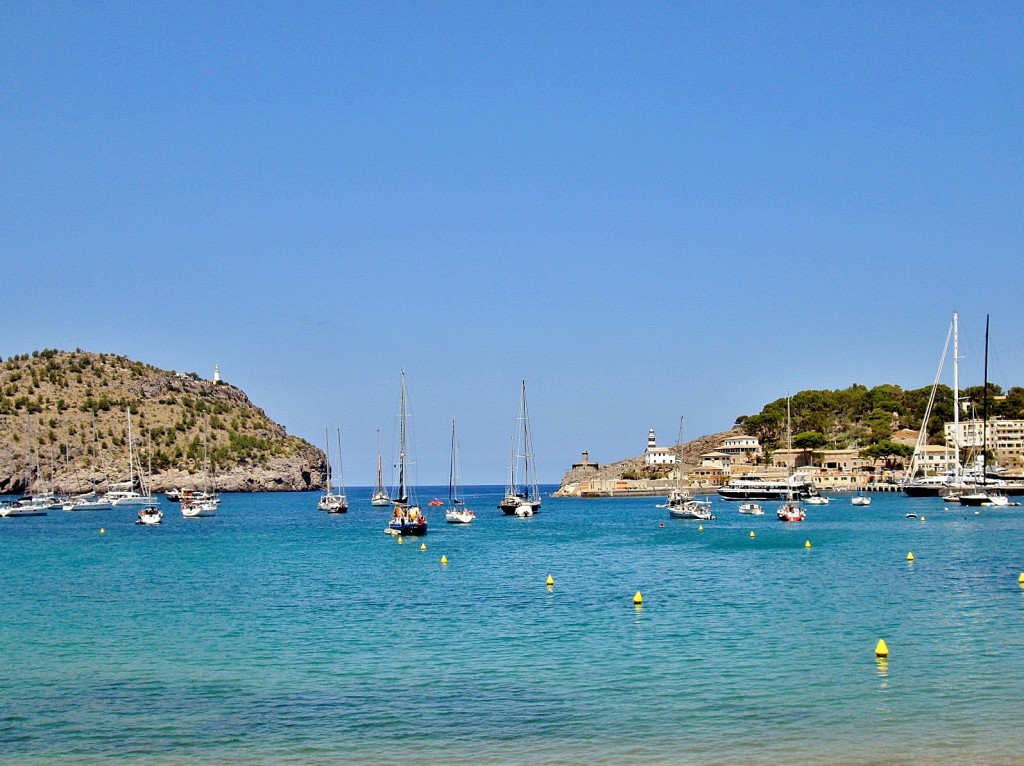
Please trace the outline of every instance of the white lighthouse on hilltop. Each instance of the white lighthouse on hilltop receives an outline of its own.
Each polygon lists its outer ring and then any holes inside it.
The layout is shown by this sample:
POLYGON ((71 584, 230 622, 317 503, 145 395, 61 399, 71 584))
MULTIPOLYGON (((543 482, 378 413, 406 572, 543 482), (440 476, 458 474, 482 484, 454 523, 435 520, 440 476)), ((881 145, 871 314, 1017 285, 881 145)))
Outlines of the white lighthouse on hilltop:
POLYGON ((670 448, 656 447, 656 437, 654 428, 649 428, 647 449, 645 451, 645 461, 646 465, 672 465, 676 463, 676 459, 674 451, 670 448))

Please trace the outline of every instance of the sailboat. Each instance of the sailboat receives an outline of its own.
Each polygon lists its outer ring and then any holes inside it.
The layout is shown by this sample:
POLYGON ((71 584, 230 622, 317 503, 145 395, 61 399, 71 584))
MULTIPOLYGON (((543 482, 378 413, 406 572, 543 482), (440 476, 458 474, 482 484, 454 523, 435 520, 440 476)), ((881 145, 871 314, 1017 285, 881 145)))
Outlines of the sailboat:
POLYGON ((541 500, 536 481, 532 439, 530 430, 526 394, 525 379, 521 386, 521 400, 518 418, 518 423, 512 446, 510 460, 510 476, 505 495, 497 506, 504 514, 525 516, 532 515, 540 510, 541 500), (522 471, 516 475, 522 461, 522 471))
MULTIPOLYGON (((794 495, 790 484, 787 489, 787 498, 785 503, 776 510, 777 517, 780 521, 791 522, 801 522, 805 520, 805 512, 794 495)), ((787 438, 789 455, 792 455, 792 433, 791 422, 790 401, 787 397, 787 438)))
POLYGON ((383 507, 391 505, 391 500, 384 486, 382 460, 380 445, 380 433, 378 429, 377 434, 377 473, 376 486, 370 502, 372 506, 383 507))
MULTIPOLYGON (((162 522, 163 514, 158 502, 151 492, 146 489, 145 482, 140 461, 139 468, 139 481, 144 493, 146 497, 146 503, 139 510, 137 516, 136 524, 147 525, 156 525, 162 522)), ((149 473, 152 474, 152 446, 150 443, 149 456, 149 473)))
POLYGON ((221 499, 211 487, 211 469, 208 452, 208 421, 204 433, 204 455, 205 483, 203 492, 183 491, 179 493, 179 498, 181 513, 186 518, 195 518, 215 516, 221 499))
POLYGON ((987 447, 988 425, 988 403, 989 399, 988 380, 989 322, 990 317, 986 316, 984 364, 983 405, 982 424, 982 450, 980 474, 975 476, 974 485, 970 491, 962 491, 959 496, 959 501, 962 506, 981 506, 1008 505, 1005 496, 991 489, 991 485, 998 482, 989 481, 988 472, 988 452, 987 447))
POLYGON ((862 490, 858 488, 856 495, 851 498, 851 504, 857 506, 868 506, 871 502, 871 497, 864 494, 862 490))
POLYGON ((151 503, 143 485, 141 467, 134 449, 134 442, 132 434, 130 408, 126 409, 129 474, 129 481, 113 484, 101 499, 105 502, 109 502, 113 507, 134 506, 143 506, 151 503))
MULTIPOLYGON (((326 428, 325 431, 325 441, 327 461, 326 493, 321 497, 318 503, 318 509, 330 513, 345 513, 348 509, 348 504, 344 492, 344 484, 342 479, 340 494, 335 494, 332 480, 329 445, 326 428)), ((340 428, 338 431, 338 453, 340 462, 340 428)))
POLYGON ((962 482, 962 472, 960 463, 959 394, 958 319, 958 314, 954 312, 923 418, 918 437, 907 473, 908 477, 901 486, 905 494, 911 497, 949 495, 959 492, 962 482), (928 475, 925 468, 922 476, 916 476, 922 461, 924 449, 928 442, 928 428, 949 345, 951 340, 953 344, 953 408, 954 428, 953 432, 954 452, 952 465, 944 474, 928 475))
POLYGON ((401 376, 399 457, 397 483, 392 501, 394 511, 386 532, 393 535, 412 535, 421 536, 427 534, 427 521, 418 503, 410 502, 408 482, 408 469, 407 396, 405 373, 403 369, 401 376))
POLYGON ((463 500, 459 497, 458 486, 458 450, 456 436, 456 424, 453 418, 452 427, 450 473, 448 501, 445 517, 447 523, 460 524, 470 524, 475 518, 475 512, 465 506, 463 500))

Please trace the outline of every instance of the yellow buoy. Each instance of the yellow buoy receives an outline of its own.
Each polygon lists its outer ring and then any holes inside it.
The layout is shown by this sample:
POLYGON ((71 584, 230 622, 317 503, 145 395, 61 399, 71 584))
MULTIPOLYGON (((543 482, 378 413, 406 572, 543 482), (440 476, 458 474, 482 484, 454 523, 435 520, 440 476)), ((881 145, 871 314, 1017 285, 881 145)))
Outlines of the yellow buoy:
POLYGON ((446 565, 448 562, 446 555, 442 555, 440 562, 442 565, 446 565))
POLYGON ((547 587, 551 587, 555 584, 554 578, 550 575, 548 575, 546 582, 547 587))
POLYGON ((888 648, 884 639, 880 639, 877 644, 875 650, 876 657, 883 658, 887 658, 889 654, 888 648))
POLYGON ((912 552, 908 552, 906 559, 908 562, 912 562, 916 559, 914 559, 914 555, 912 552))
POLYGON ((926 522, 926 517, 922 516, 921 516, 920 520, 922 523, 926 522))
POLYGON ((401 535, 400 534, 397 538, 398 545, 403 543, 403 539, 401 535))
POLYGON ((643 602, 641 591, 637 591, 633 598, 633 603, 637 606, 641 606, 643 602))
POLYGON ((750 538, 754 538, 755 537, 755 533, 754 531, 750 531, 749 536, 750 538))
POLYGON ((698 526, 698 531, 703 531, 704 529, 702 525, 698 526))
POLYGON ((811 543, 808 539, 806 542, 805 540, 805 548, 812 548, 811 543))
POLYGON ((99 532, 101 533, 99 534, 105 534, 105 529, 103 528, 101 528, 99 532))
POLYGON ((1024 572, 1022 572, 1018 578, 1018 582, 1023 585, 1024 585, 1024 572))
POLYGON ((427 549, 427 547, 425 543, 421 543, 420 550, 422 551, 426 551, 427 549))

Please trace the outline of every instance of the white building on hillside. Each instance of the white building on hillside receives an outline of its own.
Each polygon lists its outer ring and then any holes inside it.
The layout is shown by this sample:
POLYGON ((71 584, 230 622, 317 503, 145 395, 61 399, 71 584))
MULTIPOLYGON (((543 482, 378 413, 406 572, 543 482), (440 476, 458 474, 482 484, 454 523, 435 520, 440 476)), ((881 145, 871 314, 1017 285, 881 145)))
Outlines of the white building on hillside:
POLYGON ((677 462, 674 450, 670 448, 660 447, 656 447, 656 438, 654 429, 650 427, 648 435, 648 444, 645 453, 645 461, 646 465, 673 465, 677 462))

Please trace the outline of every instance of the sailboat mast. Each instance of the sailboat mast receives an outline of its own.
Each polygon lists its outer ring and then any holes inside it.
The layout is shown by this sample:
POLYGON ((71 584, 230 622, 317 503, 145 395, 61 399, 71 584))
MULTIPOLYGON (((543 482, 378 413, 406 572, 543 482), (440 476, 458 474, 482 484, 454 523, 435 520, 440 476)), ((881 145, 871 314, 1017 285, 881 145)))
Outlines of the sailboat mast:
POLYGON ((524 470, 523 480, 524 484, 524 490, 532 499, 532 495, 529 495, 531 487, 531 466, 529 424, 525 386, 525 380, 522 380, 521 405, 523 450, 524 470))
POLYGON ((127 432, 129 452, 129 488, 133 491, 135 486, 134 479, 134 460, 131 425, 131 417, 130 408, 126 408, 127 422, 127 432))
POLYGON ((988 386, 988 361, 989 339, 989 317, 987 314, 986 319, 985 344, 984 369, 983 404, 983 462, 982 483, 987 485, 987 442, 988 420, 988 401, 989 397, 988 386))
POLYGON ((960 444, 959 413, 960 409, 959 394, 959 365, 958 342, 958 314, 954 311, 953 318, 953 397, 954 411, 953 415, 954 421, 954 484, 959 486, 961 479, 960 444))
POLYGON ((333 494, 331 471, 331 466, 329 448, 329 433, 327 428, 325 428, 325 445, 326 467, 326 492, 328 495, 333 494))
POLYGON ((407 503, 406 478, 406 389, 405 374, 403 369, 401 376, 400 421, 399 473, 398 496, 397 501, 401 503, 407 503))
POLYGON ((455 453, 456 445, 456 423, 453 418, 452 425, 450 468, 449 489, 449 494, 448 499, 449 503, 449 507, 453 507, 455 499, 455 463, 456 457, 455 453))
POLYGON ((382 461, 380 443, 380 432, 378 428, 377 433, 377 445, 378 449, 377 464, 377 492, 381 492, 383 489, 383 478, 382 461))
POLYGON ((340 428, 338 428, 336 433, 337 439, 337 451, 339 462, 339 470, 338 474, 339 482, 339 493, 344 496, 345 492, 345 483, 344 476, 342 455, 340 435, 340 428))

